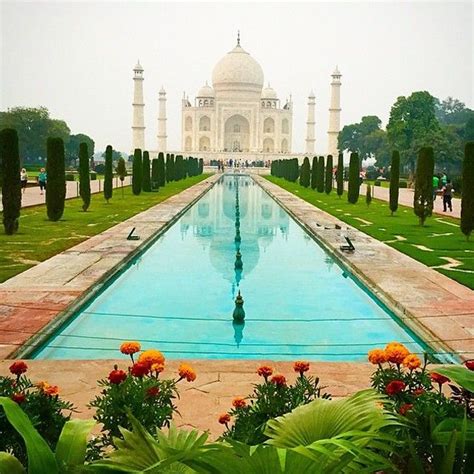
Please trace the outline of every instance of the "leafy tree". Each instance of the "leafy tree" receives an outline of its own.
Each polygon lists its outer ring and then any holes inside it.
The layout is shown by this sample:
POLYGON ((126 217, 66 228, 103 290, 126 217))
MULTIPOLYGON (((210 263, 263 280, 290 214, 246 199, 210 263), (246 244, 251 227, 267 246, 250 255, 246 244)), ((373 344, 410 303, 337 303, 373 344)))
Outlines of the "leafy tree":
POLYGON ((142 174, 142 190, 146 192, 150 192, 151 190, 151 186, 150 165, 149 153, 148 151, 144 151, 143 155, 142 174))
POLYGON ((338 162, 336 174, 337 192, 337 193, 339 197, 343 195, 344 189, 344 170, 343 153, 339 153, 338 158, 338 162))
POLYGON ((368 207, 371 203, 372 199, 372 192, 371 185, 368 183, 367 182, 366 189, 366 204, 368 207))
POLYGON ((80 190, 80 195, 83 202, 82 208, 84 212, 89 208, 91 199, 90 176, 89 162, 89 158, 88 143, 83 141, 79 146, 79 168, 80 190))
POLYGON ((321 193, 324 192, 324 158, 323 156, 319 156, 318 160, 317 171, 317 191, 321 193))
POLYGON ((4 129, 0 131, 0 160, 2 180, 3 223, 6 235, 12 235, 18 230, 21 205, 20 163, 18 137, 16 130, 11 129, 4 129))
POLYGON ((50 221, 57 221, 62 217, 64 210, 66 191, 65 168, 65 160, 64 143, 62 138, 53 138, 49 137, 47 141, 47 162, 46 167, 47 177, 46 198, 47 214, 50 221))
POLYGON ((158 190, 159 186, 159 176, 158 163, 158 159, 156 158, 151 160, 151 189, 154 190, 158 190))
POLYGON ((164 155, 161 151, 158 156, 158 161, 157 159, 158 167, 158 172, 157 170, 158 176, 158 186, 160 187, 165 186, 166 182, 165 166, 164 155))
POLYGON ((462 177, 463 181, 461 204, 461 230, 465 235, 468 240, 474 228, 474 142, 468 142, 465 146, 462 177))
POLYGON ((365 137, 365 145, 366 149, 370 151, 371 156, 376 159, 376 163, 379 167, 383 167, 387 166, 390 162, 391 156, 389 143, 387 133, 385 130, 380 129, 372 132, 365 137))
POLYGON ((301 167, 300 176, 300 185, 304 187, 308 187, 310 183, 310 165, 308 157, 305 157, 303 163, 301 167))
POLYGON ((463 135, 466 142, 470 141, 474 141, 474 116, 473 116, 466 122, 463 135))
POLYGON ((108 203, 113 194, 113 167, 112 152, 113 150, 111 145, 106 146, 105 159, 105 164, 104 187, 104 197, 108 203))
POLYGON ((312 189, 316 189, 317 185, 317 181, 318 163, 318 158, 315 156, 314 156, 312 161, 311 176, 311 187, 312 189))
POLYGON ((349 174, 348 191, 348 202, 353 204, 357 203, 359 197, 360 187, 360 179, 359 175, 360 169, 359 157, 357 153, 353 152, 350 156, 349 174))
POLYGON ((132 191, 134 195, 140 195, 142 188, 142 154, 141 149, 136 148, 134 152, 134 155, 132 169, 132 191))
MULTIPOLYGON (((112 152, 112 160, 113 162, 117 162, 122 156, 122 153, 119 151, 113 149, 112 152)), ((104 158, 105 160, 106 154, 106 150, 103 154, 102 152, 102 158, 104 158)))
POLYGON ((167 154, 166 157, 166 181, 169 182, 174 180, 175 179, 174 160, 174 155, 172 154, 167 154))
POLYGON ((95 147, 95 143, 93 139, 87 135, 83 134, 73 134, 75 135, 70 135, 69 140, 65 146, 65 150, 66 160, 69 165, 75 166, 76 162, 80 157, 78 153, 80 152, 80 143, 86 143, 88 152, 89 153, 88 158, 89 159, 94 155, 95 147))
POLYGON ((420 149, 417 163, 414 199, 414 213, 419 217, 420 225, 423 226, 427 217, 431 216, 433 207, 433 184, 434 162, 433 148, 429 147, 424 147, 420 149))
POLYGON ((435 99, 435 111, 436 117, 441 124, 452 125, 464 125, 470 118, 474 117, 474 111, 466 107, 464 103, 452 97, 448 97, 442 101, 435 99))
POLYGON ((123 157, 120 157, 117 164, 116 170, 115 170, 121 182, 122 195, 122 199, 124 196, 124 192, 123 185, 125 178, 128 174, 125 161, 123 157))
POLYGON ((328 155, 326 163, 325 176, 325 190, 326 194, 330 194, 332 190, 333 184, 333 159, 332 155, 328 155))
POLYGON ((389 205, 391 212, 392 217, 393 213, 397 211, 398 208, 399 190, 400 160, 399 152, 395 150, 392 154, 392 158, 390 172, 390 178, 389 201, 389 205))
POLYGON ((175 161, 174 178, 176 181, 184 179, 185 175, 184 163, 182 155, 177 155, 175 161))

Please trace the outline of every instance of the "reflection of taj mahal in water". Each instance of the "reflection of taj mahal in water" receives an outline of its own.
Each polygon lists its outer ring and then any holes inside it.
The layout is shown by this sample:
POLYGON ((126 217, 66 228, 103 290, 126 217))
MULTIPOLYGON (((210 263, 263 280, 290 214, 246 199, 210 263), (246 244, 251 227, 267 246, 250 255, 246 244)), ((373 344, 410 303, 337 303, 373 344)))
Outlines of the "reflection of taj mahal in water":
POLYGON ((244 265, 244 274, 249 274, 257 264, 261 253, 265 251, 277 234, 286 237, 289 227, 289 216, 272 198, 265 193, 261 193, 259 186, 249 177, 240 177, 233 180, 221 180, 216 184, 214 193, 208 193, 195 204, 181 219, 181 233, 185 236, 189 231, 198 237, 204 248, 209 248, 210 259, 213 266, 230 282, 235 282, 233 265, 236 249, 235 241, 229 240, 229 233, 235 228, 235 203, 236 179, 238 181, 240 200, 240 232, 242 240, 239 247, 242 254, 244 265))

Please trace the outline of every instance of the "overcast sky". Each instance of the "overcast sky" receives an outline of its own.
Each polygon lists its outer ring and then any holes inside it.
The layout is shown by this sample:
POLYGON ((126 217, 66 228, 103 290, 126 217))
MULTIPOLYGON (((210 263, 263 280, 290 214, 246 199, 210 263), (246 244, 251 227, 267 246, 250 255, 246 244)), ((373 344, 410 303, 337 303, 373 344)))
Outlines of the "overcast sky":
POLYGON ((145 69, 146 148, 156 149, 158 91, 163 84, 167 92, 168 144, 170 149, 179 149, 181 142, 181 97, 185 90, 192 100, 199 87, 211 78, 213 67, 220 58, 235 46, 237 29, 241 30, 241 44, 263 67, 265 82, 269 81, 283 101, 291 92, 294 104, 293 133, 293 151, 304 151, 306 104, 309 91, 313 89, 316 96, 316 146, 318 153, 326 153, 330 84, 330 75, 337 64, 342 74, 342 125, 359 121, 363 115, 377 114, 386 124, 391 106, 397 97, 418 90, 427 90, 436 97, 454 96, 473 109, 473 2, 387 2, 277 3, 231 3, 85 2, 1 1, 1 44, 0 109, 17 106, 47 106, 53 118, 65 119, 73 133, 86 133, 96 141, 96 151, 111 143, 116 149, 129 152, 131 148, 132 90, 132 70, 138 58, 145 69))

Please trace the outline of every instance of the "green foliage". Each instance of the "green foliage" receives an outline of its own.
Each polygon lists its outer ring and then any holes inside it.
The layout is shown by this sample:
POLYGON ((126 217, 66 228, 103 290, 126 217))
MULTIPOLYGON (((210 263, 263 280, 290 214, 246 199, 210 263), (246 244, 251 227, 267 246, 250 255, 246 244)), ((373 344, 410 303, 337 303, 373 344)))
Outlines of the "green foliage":
POLYGON ((461 208, 461 220, 460 224, 462 233, 469 239, 471 233, 474 229, 474 142, 467 142, 465 147, 462 176, 463 185, 462 189, 461 208))
POLYGON ((91 199, 90 177, 89 162, 89 157, 88 146, 86 142, 81 142, 79 146, 79 168, 80 190, 80 196, 83 202, 82 208, 84 212, 89 208, 91 199))
POLYGON ((465 104, 458 100, 448 96, 445 100, 441 101, 439 99, 435 99, 435 113, 437 118, 440 123, 448 125, 465 125, 469 119, 474 117, 474 111, 465 107, 465 104))
POLYGON ((115 171, 121 182, 122 194, 122 198, 124 197, 124 193, 123 184, 125 178, 128 174, 125 161, 123 157, 120 157, 117 163, 117 165, 115 171))
POLYGON ((175 179, 175 168, 174 155, 172 154, 167 154, 166 157, 166 182, 174 181, 175 179))
POLYGON ((360 187, 360 173, 359 166, 360 166, 358 153, 353 152, 350 156, 349 174, 348 189, 348 202, 353 204, 357 203, 359 197, 360 187))
POLYGON ((112 197, 113 193, 113 169, 112 152, 113 150, 111 145, 108 145, 106 148, 105 164, 104 187, 104 197, 108 203, 112 197))
POLYGON ((472 141, 470 142, 474 141, 474 117, 472 117, 466 122, 463 134, 464 140, 467 142, 472 141))
POLYGON ((159 183, 160 179, 159 172, 159 164, 158 159, 154 158, 151 162, 151 189, 155 191, 159 189, 159 183))
POLYGON ((158 181, 158 186, 160 187, 165 186, 166 182, 166 177, 165 166, 164 155, 161 151, 158 156, 158 161, 157 159, 158 167, 157 165, 158 181))
POLYGON ((317 167, 316 184, 316 189, 319 193, 323 193, 324 191, 324 157, 319 155, 317 167))
POLYGON ((339 152, 338 158, 338 162, 336 174, 337 194, 339 197, 343 195, 344 189, 344 171, 343 154, 339 152))
POLYGON ((18 141, 18 135, 15 129, 5 129, 0 131, 0 164, 1 168, 0 173, 2 177, 2 190, 3 220, 4 230, 7 235, 11 235, 18 231, 21 203, 20 163, 18 141))
POLYGON ((392 154, 391 166, 390 171, 390 178, 389 201, 389 206, 392 214, 397 211, 398 207, 400 174, 400 157, 399 152, 395 150, 392 154))
POLYGON ((175 160, 174 177, 175 180, 178 181, 185 178, 185 166, 184 162, 183 157, 182 155, 177 155, 175 160))
POLYGON ((420 149, 417 163, 415 188, 414 197, 414 213, 418 216, 420 224, 423 226, 426 218, 432 215, 433 205, 433 186, 432 181, 434 170, 434 163, 433 148, 429 147, 424 147, 420 149))
POLYGON ((326 194, 330 194, 332 190, 333 184, 333 159, 332 155, 328 155, 327 158, 325 172, 325 190, 326 194))
POLYGON ((203 174, 204 168, 204 162, 203 158, 200 158, 199 161, 199 174, 203 174))
POLYGON ((287 180, 292 182, 296 182, 299 176, 299 169, 298 158, 292 159, 274 160, 271 165, 271 174, 277 177, 281 177, 287 180))
POLYGON ((316 189, 317 185, 318 162, 318 158, 315 156, 314 156, 312 161, 311 176, 311 187, 313 190, 316 189))
POLYGON ((367 183, 366 188, 366 205, 368 206, 371 204, 372 200, 372 190, 371 185, 367 183))
POLYGON ((74 166, 77 159, 80 161, 80 144, 84 142, 87 146, 88 154, 87 158, 90 159, 94 155, 95 143, 93 139, 87 135, 83 134, 76 134, 74 135, 70 135, 69 140, 65 145, 65 151, 66 161, 69 165, 74 166))
POLYGON ((150 192, 151 190, 151 183, 150 164, 149 153, 148 151, 144 151, 143 155, 142 172, 142 190, 146 192, 150 192))
POLYGON ((310 174, 311 170, 310 169, 310 165, 308 157, 305 157, 303 163, 301 167, 300 176, 300 185, 306 187, 310 186, 310 174))
POLYGON ((134 154, 132 168, 132 189, 134 195, 140 195, 142 188, 142 151, 139 149, 135 149, 134 154))
POLYGON ((61 138, 53 138, 49 137, 47 141, 47 158, 46 169, 47 177, 46 198, 47 214, 50 221, 58 221, 62 216, 64 211, 66 191, 65 170, 64 143, 61 138))

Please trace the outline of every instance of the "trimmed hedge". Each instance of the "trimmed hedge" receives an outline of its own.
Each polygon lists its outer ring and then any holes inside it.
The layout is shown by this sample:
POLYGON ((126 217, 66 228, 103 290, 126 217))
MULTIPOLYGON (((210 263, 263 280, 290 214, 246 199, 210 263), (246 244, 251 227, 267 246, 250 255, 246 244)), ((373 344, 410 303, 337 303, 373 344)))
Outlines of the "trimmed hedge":
POLYGON ((58 221, 62 216, 64 211, 66 191, 65 168, 65 158, 64 143, 61 138, 50 138, 47 139, 47 159, 46 168, 47 176, 46 197, 47 215, 49 220, 54 221, 58 221))

